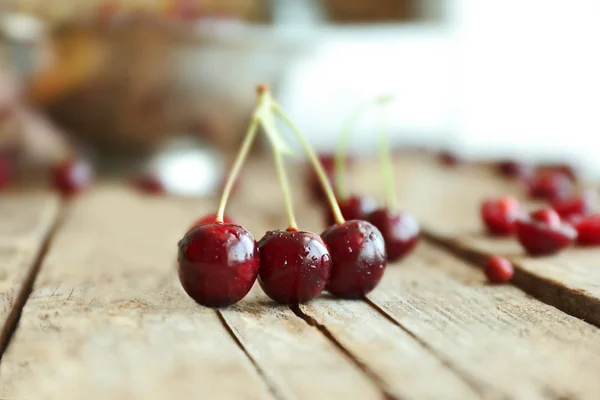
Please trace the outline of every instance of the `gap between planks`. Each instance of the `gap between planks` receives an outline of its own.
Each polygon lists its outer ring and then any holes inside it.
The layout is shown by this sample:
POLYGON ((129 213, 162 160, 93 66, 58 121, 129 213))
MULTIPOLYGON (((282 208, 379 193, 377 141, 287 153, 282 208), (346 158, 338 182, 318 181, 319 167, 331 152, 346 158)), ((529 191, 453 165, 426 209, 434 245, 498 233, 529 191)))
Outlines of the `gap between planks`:
POLYGON ((68 201, 61 200, 59 204, 59 208, 50 228, 44 237, 41 245, 23 281, 10 311, 0 332, 0 364, 5 353, 8 348, 16 330, 17 330, 23 309, 34 287, 35 281, 54 238, 64 220, 68 206, 68 201))

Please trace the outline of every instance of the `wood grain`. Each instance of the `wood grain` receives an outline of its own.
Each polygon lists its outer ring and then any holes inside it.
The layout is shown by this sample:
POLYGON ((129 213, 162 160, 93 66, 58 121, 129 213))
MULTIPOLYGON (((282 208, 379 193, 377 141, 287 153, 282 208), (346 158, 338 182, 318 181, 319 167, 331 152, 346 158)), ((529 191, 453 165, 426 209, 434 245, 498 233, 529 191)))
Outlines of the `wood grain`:
POLYGON ((63 226, 57 234, 36 282, 34 291, 24 309, 20 325, 0 366, 0 397, 32 399, 118 399, 209 398, 236 399, 240 398, 267 399, 272 398, 266 386, 248 359, 224 327, 215 312, 198 306, 183 293, 175 274, 176 243, 191 220, 189 216, 169 200, 141 196, 122 188, 100 187, 75 200, 63 226))
MULTIPOLYGON (((56 219, 60 208, 58 197, 48 193, 13 193, 5 192, 0 197, 0 331, 2 331, 9 313, 18 311, 13 309, 18 296, 47 235, 56 219)), ((9 339, 3 337, 2 341, 9 339)))
POLYGON ((386 278, 377 290, 368 296, 373 303, 390 316, 401 326, 415 336, 474 386, 483 398, 564 399, 596 399, 600 397, 600 384, 596 372, 600 365, 600 330, 582 321, 530 297, 511 285, 490 285, 478 270, 430 245, 422 244, 412 256, 400 265, 389 267, 386 278))

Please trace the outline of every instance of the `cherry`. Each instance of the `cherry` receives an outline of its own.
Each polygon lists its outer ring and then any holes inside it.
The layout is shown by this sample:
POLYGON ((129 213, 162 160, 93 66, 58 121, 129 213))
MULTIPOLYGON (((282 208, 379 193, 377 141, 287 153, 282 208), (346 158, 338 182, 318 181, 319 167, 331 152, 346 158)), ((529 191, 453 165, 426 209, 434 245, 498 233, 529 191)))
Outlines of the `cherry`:
POLYGON ((153 194, 161 194, 165 193, 165 189, 161 180, 157 177, 150 175, 140 175, 132 178, 131 181, 132 186, 144 193, 153 194))
POLYGON ((574 226, 578 233, 577 242, 582 245, 600 245, 600 214, 592 214, 594 215, 584 216, 586 217, 580 216, 579 220, 574 222, 574 226))
POLYGON ((545 171, 556 172, 561 173, 567 175, 573 182, 577 181, 579 173, 576 168, 571 165, 564 163, 558 163, 554 164, 546 165, 541 167, 541 170, 545 171))
POLYGON ((326 289, 334 296, 344 298, 359 298, 370 292, 377 286, 383 275, 387 264, 387 258, 383 236, 375 226, 366 221, 353 220, 331 226, 321 236, 329 248, 333 264, 330 279, 326 289))
POLYGON ((484 223, 487 228, 489 233, 495 235, 507 235, 512 234, 515 230, 515 224, 517 219, 521 214, 522 212, 520 204, 516 199, 510 196, 504 196, 498 199, 490 199, 486 200, 482 203, 480 212, 484 223))
POLYGON ((181 284, 188 295, 200 304, 209 307, 226 307, 239 301, 250 291, 257 277, 260 264, 260 258, 257 245, 252 235, 241 226, 233 224, 219 224, 212 223, 199 226, 189 231, 179 243, 178 264, 178 272, 181 284))
POLYGON ((93 170, 90 164, 83 159, 76 158, 65 160, 55 166, 52 170, 52 180, 53 186, 61 192, 65 196, 71 196, 80 192, 89 185, 93 178, 93 170))
POLYGON ((500 161, 497 165, 498 172, 502 175, 511 178, 521 178, 527 176, 531 173, 532 169, 529 165, 518 161, 512 160, 503 160, 505 161, 500 161))
POLYGON ((507 282, 511 280, 514 274, 514 270, 513 266, 509 260, 503 257, 499 256, 492 256, 488 258, 484 267, 484 272, 490 282, 497 283, 503 283, 507 282))
POLYGON ((368 216, 368 221, 380 230, 385 242, 387 255, 390 262, 396 261, 401 259, 413 249, 418 241, 420 234, 420 228, 416 219, 410 214, 398 212, 393 212, 387 209, 383 208, 375 211, 368 216))
MULTIPOLYGON (((217 218, 217 213, 213 213, 200 218, 193 223, 190 229, 192 229, 200 225, 207 224, 215 223, 215 222, 217 218)), ((238 224, 233 219, 225 215, 224 214, 222 223, 229 224, 238 224)))
POLYGON ((455 154, 448 151, 443 151, 438 154, 438 160, 444 165, 448 167, 453 167, 457 166, 462 163, 462 161, 459 156, 455 154))
POLYGON ((528 253, 532 255, 548 255, 557 253, 571 244, 577 237, 577 232, 571 225, 561 222, 560 218, 554 210, 550 209, 544 209, 531 213, 529 216, 518 219, 516 223, 516 231, 518 240, 528 253))
POLYGON ((307 302, 318 296, 325 288, 329 280, 332 267, 332 260, 326 245, 318 235, 310 232, 289 230, 285 231, 278 230, 267 232, 258 244, 260 255, 260 264, 259 283, 264 292, 272 299, 281 304, 294 304, 307 302))
POLYGON ((561 172, 551 171, 542 171, 535 174, 528 182, 530 198, 531 197, 535 199, 552 200, 563 198, 571 194, 573 190, 573 183, 567 175, 561 172))
MULTIPOLYGON (((351 196, 339 202, 339 204, 343 217, 347 220, 365 220, 370 213, 375 210, 376 206, 375 200, 366 196, 351 196)), ((327 226, 330 226, 336 222, 333 214, 328 207, 326 210, 326 220, 327 226)))
POLYGON ((8 185, 13 178, 13 174, 14 174, 12 162, 7 157, 0 153, 0 189, 2 189, 8 185))
POLYGON ((551 202, 551 207, 559 214, 561 218, 568 218, 577 215, 587 215, 594 211, 596 201, 596 197, 593 192, 588 191, 586 192, 577 194, 568 198, 562 199, 556 199, 551 202))

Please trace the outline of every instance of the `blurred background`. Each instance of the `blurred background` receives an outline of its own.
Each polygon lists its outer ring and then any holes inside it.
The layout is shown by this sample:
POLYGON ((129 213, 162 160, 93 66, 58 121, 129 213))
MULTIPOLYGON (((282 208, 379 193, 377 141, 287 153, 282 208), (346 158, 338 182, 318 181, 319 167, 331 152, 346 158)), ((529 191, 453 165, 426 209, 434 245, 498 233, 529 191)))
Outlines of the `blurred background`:
MULTIPOLYGON (((424 147, 476 160, 512 158, 532 162, 571 162, 591 176, 600 175, 600 159, 597 155, 600 129, 600 3, 596 0, 551 1, 399 0, 81 0, 0 0, 0 150, 14 157, 20 170, 43 168, 77 149, 108 170, 152 170, 166 180, 174 193, 209 193, 220 184, 225 166, 237 149, 252 110, 257 82, 268 82, 275 96, 321 152, 332 151, 345 118, 362 102, 384 93, 395 95, 387 117, 393 147, 424 147)), ((352 147, 367 152, 375 149, 376 115, 366 115, 355 126, 352 147)))

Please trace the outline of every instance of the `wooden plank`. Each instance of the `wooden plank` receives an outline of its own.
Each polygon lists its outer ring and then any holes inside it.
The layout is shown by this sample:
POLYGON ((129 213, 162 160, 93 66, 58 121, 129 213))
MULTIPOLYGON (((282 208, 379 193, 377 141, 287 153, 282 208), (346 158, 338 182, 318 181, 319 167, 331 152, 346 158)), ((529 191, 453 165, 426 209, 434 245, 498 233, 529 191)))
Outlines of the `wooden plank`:
POLYGON ((0 329, 3 333, 0 338, 0 348, 4 348, 12 327, 4 324, 14 325, 7 322, 10 314, 14 321, 21 306, 19 296, 30 273, 36 258, 58 214, 60 206, 58 197, 50 193, 30 193, 4 192, 0 197, 0 329))
POLYGON ((600 383, 596 372, 600 366, 600 330, 555 308, 533 299, 511 285, 489 285, 478 270, 430 245, 422 244, 413 256, 398 266, 390 268, 380 287, 368 296, 373 303, 394 319, 397 323, 417 337, 476 387, 483 398, 572 399, 600 399, 600 383))
POLYGON ((0 398, 47 399, 215 398, 230 399, 246 398, 267 399, 272 397, 264 382, 213 311, 198 306, 183 293, 175 274, 175 245, 191 220, 190 215, 168 199, 145 197, 118 187, 99 187, 74 201, 64 225, 57 234, 36 282, 34 291, 24 309, 20 325, 0 366, 0 398))
POLYGON ((326 296, 322 296, 308 304, 300 306, 301 312, 338 341, 342 347, 351 353, 362 366, 374 376, 386 392, 397 398, 410 399, 470 399, 479 397, 471 387, 410 335, 393 324, 364 301, 345 301, 326 296))

